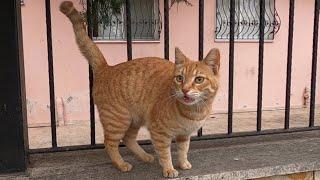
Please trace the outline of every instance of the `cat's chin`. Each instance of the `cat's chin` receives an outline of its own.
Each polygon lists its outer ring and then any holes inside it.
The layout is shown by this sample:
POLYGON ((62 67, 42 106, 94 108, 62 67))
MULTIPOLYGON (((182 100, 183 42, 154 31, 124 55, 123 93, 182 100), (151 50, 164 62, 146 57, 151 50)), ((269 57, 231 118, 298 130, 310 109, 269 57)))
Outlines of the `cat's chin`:
POLYGON ((191 106, 197 104, 198 101, 195 99, 191 98, 187 98, 183 97, 185 98, 179 99, 180 103, 184 104, 182 105, 191 106))
POLYGON ((184 96, 183 98, 183 102, 187 104, 191 104, 195 102, 195 99, 190 97, 184 96))

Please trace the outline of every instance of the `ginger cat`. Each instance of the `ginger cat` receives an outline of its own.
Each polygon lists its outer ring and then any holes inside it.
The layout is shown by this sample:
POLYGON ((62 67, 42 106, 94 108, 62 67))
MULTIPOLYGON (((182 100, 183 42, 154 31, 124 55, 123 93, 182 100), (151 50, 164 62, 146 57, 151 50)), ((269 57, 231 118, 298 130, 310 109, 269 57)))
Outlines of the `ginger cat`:
POLYGON ((189 147, 191 133, 197 130, 203 125, 204 121, 210 114, 213 101, 218 89, 220 60, 220 55, 218 49, 212 49, 203 61, 192 61, 188 58, 177 48, 175 50, 175 63, 160 58, 152 57, 140 58, 113 66, 109 66, 98 48, 87 35, 83 20, 81 18, 78 11, 74 8, 72 2, 66 1, 60 5, 60 9, 72 22, 77 43, 81 52, 86 58, 93 69, 94 75, 93 97, 98 109, 101 122, 103 126, 105 139, 105 148, 113 163, 118 169, 124 172, 132 170, 132 165, 124 161, 119 152, 118 146, 121 140, 138 158, 145 162, 154 162, 154 157, 143 150, 137 143, 136 139, 140 126, 146 126, 150 132, 152 142, 156 152, 159 156, 159 161, 162 168, 163 177, 178 177, 178 172, 174 167, 172 163, 170 148, 171 142, 175 137, 178 147, 178 167, 181 169, 189 169, 192 167, 187 158, 187 154, 189 147))

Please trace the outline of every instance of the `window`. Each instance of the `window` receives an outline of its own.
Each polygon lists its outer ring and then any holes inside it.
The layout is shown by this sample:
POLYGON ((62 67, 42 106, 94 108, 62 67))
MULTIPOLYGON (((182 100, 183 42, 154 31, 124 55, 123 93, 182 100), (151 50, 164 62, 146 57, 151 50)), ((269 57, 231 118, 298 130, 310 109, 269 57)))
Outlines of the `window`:
MULTIPOLYGON (((234 36, 236 40, 259 40, 259 26, 260 6, 259 0, 235 0, 235 34, 234 36)), ((230 29, 230 0, 216 0, 216 31, 215 35, 216 40, 225 40, 229 39, 230 29)), ((273 40, 275 35, 278 31, 280 27, 280 19, 277 13, 275 6, 275 0, 265 0, 265 25, 264 36, 265 40, 273 40)))
MULTIPOLYGON (((159 9, 159 0, 131 0, 131 24, 132 40, 159 40, 161 31, 161 17, 159 9)), ((121 14, 117 16, 113 15, 109 24, 105 25, 99 24, 94 25, 93 29, 94 29, 93 35, 95 40, 126 40, 126 22, 125 3, 121 10, 121 14)))

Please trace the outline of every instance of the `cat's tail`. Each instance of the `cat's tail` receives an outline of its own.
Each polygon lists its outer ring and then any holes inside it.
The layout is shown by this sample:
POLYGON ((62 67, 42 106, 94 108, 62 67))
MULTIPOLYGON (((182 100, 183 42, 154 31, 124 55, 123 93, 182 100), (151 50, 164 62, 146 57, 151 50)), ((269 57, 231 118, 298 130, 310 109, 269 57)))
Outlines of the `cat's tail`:
POLYGON ((76 41, 81 52, 86 58, 93 69, 94 70, 96 70, 100 68, 100 67, 104 67, 108 66, 106 61, 103 55, 99 49, 96 45, 89 37, 87 34, 85 25, 83 20, 79 12, 74 7, 72 2, 68 1, 65 1, 61 3, 60 7, 60 11, 68 17, 73 25, 74 33, 75 33, 76 41))

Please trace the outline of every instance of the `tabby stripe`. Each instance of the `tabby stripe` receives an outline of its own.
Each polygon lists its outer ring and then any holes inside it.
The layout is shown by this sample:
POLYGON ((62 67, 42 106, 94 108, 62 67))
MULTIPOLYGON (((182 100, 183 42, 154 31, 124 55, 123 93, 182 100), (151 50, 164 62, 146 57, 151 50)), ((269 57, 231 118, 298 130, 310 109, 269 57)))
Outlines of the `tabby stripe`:
POLYGON ((105 148, 107 149, 107 146, 106 145, 111 146, 113 148, 117 148, 119 145, 119 140, 105 139, 105 140, 110 140, 108 142, 106 141, 105 144, 106 147, 105 148))
POLYGON ((104 118, 116 120, 117 119, 129 119, 129 117, 125 115, 121 114, 123 115, 117 115, 113 113, 112 114, 109 110, 109 112, 101 112, 101 117, 105 117, 104 118))
POLYGON ((123 134, 108 134, 105 136, 105 140, 111 141, 114 142, 118 142, 123 138, 123 134))
MULTIPOLYGON (((149 92, 154 92, 154 88, 158 86, 156 86, 154 85, 158 82, 154 81, 153 82, 153 83, 151 87, 152 87, 149 92)), ((155 71, 151 74, 150 79, 154 79, 155 78, 153 77, 158 75, 158 73, 159 72, 155 71)), ((149 98, 149 96, 144 96, 143 101, 144 103, 146 101, 145 98, 149 98)))
POLYGON ((159 147, 164 148, 170 147, 171 141, 168 142, 168 141, 161 139, 161 136, 160 139, 153 137, 155 144, 154 142, 155 146, 159 147))
POLYGON ((107 121, 104 117, 104 120, 101 121, 104 127, 107 128, 109 126, 120 128, 126 127, 129 126, 125 124, 117 121, 114 119, 107 119, 107 121))
POLYGON ((128 119, 129 113, 127 113, 123 114, 125 113, 121 113, 115 109, 114 110, 110 110, 108 113, 113 115, 113 116, 117 118, 128 119))
POLYGON ((120 128, 113 126, 107 126, 107 130, 106 128, 107 133, 118 134, 124 134, 126 129, 127 128, 120 127, 122 128, 120 128))
POLYGON ((159 126, 165 127, 162 129, 164 129, 168 130, 172 128, 173 127, 168 126, 168 124, 164 121, 164 117, 162 120, 162 118, 158 120, 162 123, 159 124, 159 126))
POLYGON ((159 142, 156 146, 158 150, 162 151, 163 150, 167 150, 165 149, 170 148, 170 144, 166 144, 160 145, 159 142))
POLYGON ((129 122, 122 121, 124 122, 117 120, 113 120, 115 119, 111 120, 107 123, 109 126, 115 127, 121 129, 126 128, 124 127, 129 127, 130 123, 130 120, 126 120, 129 122))
POLYGON ((141 99, 141 102, 144 94, 145 96, 146 92, 145 93, 146 89, 147 88, 141 88, 143 89, 136 92, 140 92, 138 97, 137 100, 140 101, 141 99))
POLYGON ((168 134, 164 132, 157 132, 157 135, 168 138, 169 139, 170 139, 172 138, 173 137, 168 134))

